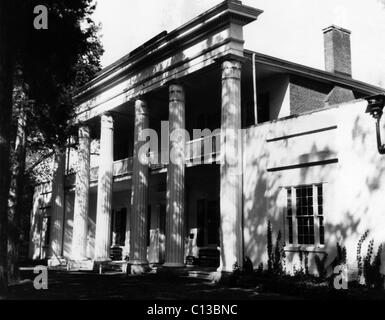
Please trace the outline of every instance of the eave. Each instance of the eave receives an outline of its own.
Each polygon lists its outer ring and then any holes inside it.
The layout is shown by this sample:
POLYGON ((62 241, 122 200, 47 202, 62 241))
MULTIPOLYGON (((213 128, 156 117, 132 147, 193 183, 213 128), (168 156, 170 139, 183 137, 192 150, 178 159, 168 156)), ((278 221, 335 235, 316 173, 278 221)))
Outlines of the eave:
POLYGON ((354 79, 347 76, 333 73, 310 67, 296 63, 274 57, 255 52, 250 50, 245 50, 245 56, 250 62, 252 59, 252 55, 255 54, 255 62, 261 64, 273 67, 279 69, 283 70, 288 73, 314 79, 319 81, 337 84, 346 87, 350 88, 368 95, 373 94, 377 94, 384 93, 385 89, 377 86, 371 85, 367 83, 360 81, 354 79))

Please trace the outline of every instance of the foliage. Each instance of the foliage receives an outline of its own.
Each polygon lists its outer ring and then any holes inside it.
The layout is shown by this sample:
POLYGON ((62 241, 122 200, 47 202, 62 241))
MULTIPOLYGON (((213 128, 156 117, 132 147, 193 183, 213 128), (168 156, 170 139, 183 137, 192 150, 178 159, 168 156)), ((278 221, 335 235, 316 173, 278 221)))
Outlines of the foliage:
POLYGON ((263 267, 264 269, 262 261, 258 266, 257 270, 256 271, 257 274, 261 275, 263 272, 263 267))
POLYGON ((251 259, 249 257, 245 257, 244 259, 243 270, 245 274, 249 274, 253 273, 253 265, 251 259))
POLYGON ((337 253, 336 257, 331 264, 331 266, 333 269, 338 266, 342 265, 346 265, 347 261, 347 254, 346 247, 337 242, 336 247, 337 245, 337 253))
POLYGON ((326 278, 327 274, 327 270, 326 263, 328 256, 329 255, 325 253, 321 259, 319 255, 315 255, 315 264, 317 269, 318 275, 321 280, 323 280, 326 278))
POLYGON ((367 230, 361 237, 357 245, 357 254, 356 258, 357 260, 358 276, 358 280, 359 280, 363 273, 363 269, 362 258, 361 253, 363 241, 364 242, 368 236, 369 232, 369 230, 367 230))
POLYGON ((365 280, 365 282, 368 288, 372 288, 381 289, 383 286, 384 280, 384 276, 380 273, 381 265, 382 245, 379 246, 376 256, 372 259, 373 254, 374 250, 374 240, 371 240, 369 243, 366 256, 363 260, 363 273, 365 280))
POLYGON ((273 252, 272 230, 270 221, 268 221, 267 232, 267 240, 268 262, 268 272, 275 274, 285 274, 285 267, 286 255, 284 249, 285 244, 282 241, 282 234, 279 230, 275 245, 273 252))
POLYGON ((239 275, 241 272, 241 268, 238 263, 239 262, 236 262, 234 263, 232 269, 233 267, 233 275, 239 275))
MULTIPOLYGON (((15 132, 11 129, 12 93, 17 88, 21 88, 25 105, 27 121, 24 134, 27 136, 24 153, 33 154, 37 152, 49 153, 57 148, 64 149, 67 137, 75 131, 69 121, 74 114, 76 90, 92 78, 100 68, 99 60, 103 50, 97 33, 99 28, 92 20, 91 16, 95 9, 94 0, 11 0, 1 0, 0 5, 0 29, 2 42, 0 48, 0 69, 3 71, 3 66, 7 66, 7 72, 3 72, 0 81, 0 190, 1 195, 0 200, 0 287, 6 287, 5 277, 7 258, 4 250, 9 235, 6 227, 8 199, 3 196, 8 194, 10 170, 8 163, 10 149, 14 146, 15 132), (33 9, 38 5, 45 5, 48 9, 48 30, 38 30, 33 27, 33 21, 36 16, 33 9), (2 33, 7 30, 6 37, 2 33), (5 22, 4 13, 7 18, 5 22)), ((21 194, 29 188, 23 187, 16 191, 21 194)), ((21 172, 22 178, 29 182, 30 176, 24 177, 21 172)), ((15 107, 18 102, 18 96, 15 96, 15 107)), ((19 215, 15 221, 20 221, 19 215)), ((24 210, 25 215, 30 211, 24 210)))
POLYGON ((268 261, 268 271, 271 272, 272 272, 273 268, 273 251, 272 236, 272 232, 271 223, 272 222, 268 221, 267 232, 267 243, 268 261))
POLYGON ((298 254, 299 252, 300 267, 298 268, 297 269, 295 265, 294 268, 294 276, 297 277, 305 276, 309 275, 309 261, 308 257, 309 253, 307 251, 299 250, 298 254))

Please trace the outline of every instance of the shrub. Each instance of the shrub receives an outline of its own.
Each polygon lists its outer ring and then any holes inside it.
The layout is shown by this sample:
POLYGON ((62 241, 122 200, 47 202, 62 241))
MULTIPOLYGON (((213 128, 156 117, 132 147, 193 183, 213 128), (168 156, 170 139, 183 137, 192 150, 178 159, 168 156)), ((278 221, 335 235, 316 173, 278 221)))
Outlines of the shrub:
POLYGON ((374 250, 374 240, 370 240, 368 247, 367 254, 363 261, 363 274, 365 279, 366 287, 371 288, 381 289, 383 285, 383 276, 380 271, 381 267, 382 244, 379 247, 376 255, 372 262, 372 257, 374 250))
POLYGON ((263 273, 263 263, 261 262, 258 266, 257 270, 256 271, 257 274, 260 275, 263 273))
POLYGON ((244 273, 249 274, 253 273, 253 265, 249 257, 245 257, 244 259, 244 263, 243 268, 244 273))
POLYGON ((271 223, 272 222, 268 221, 267 232, 267 243, 268 261, 268 271, 271 272, 273 271, 273 251, 272 238, 272 234, 271 223))
POLYGON ((358 281, 360 281, 360 279, 363 273, 363 268, 361 252, 363 242, 365 241, 369 233, 369 230, 367 230, 362 236, 359 241, 357 245, 357 259, 358 277, 358 281))
POLYGON ((322 258, 322 260, 319 255, 315 255, 315 262, 318 274, 319 279, 321 280, 325 280, 327 275, 327 270, 326 263, 328 255, 326 254, 324 254, 322 258))
POLYGON ((347 261, 347 252, 345 247, 341 245, 337 242, 337 255, 336 257, 331 264, 331 265, 333 269, 337 266, 344 265, 346 265, 347 261))
POLYGON ((268 271, 271 273, 280 275, 285 274, 285 263, 286 255, 284 249, 284 242, 282 242, 282 235, 280 230, 279 232, 276 241, 275 247, 273 252, 272 230, 270 221, 268 221, 267 234, 267 240, 268 262, 268 271))

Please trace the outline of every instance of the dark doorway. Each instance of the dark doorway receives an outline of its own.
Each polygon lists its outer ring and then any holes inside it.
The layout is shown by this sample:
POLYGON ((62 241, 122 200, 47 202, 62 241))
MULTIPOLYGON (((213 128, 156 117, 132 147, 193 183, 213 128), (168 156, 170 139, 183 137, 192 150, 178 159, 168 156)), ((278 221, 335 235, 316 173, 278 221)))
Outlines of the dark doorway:
POLYGON ((197 246, 200 247, 215 247, 219 246, 219 227, 220 219, 219 200, 212 200, 202 199, 197 201, 197 221, 198 225, 197 246))

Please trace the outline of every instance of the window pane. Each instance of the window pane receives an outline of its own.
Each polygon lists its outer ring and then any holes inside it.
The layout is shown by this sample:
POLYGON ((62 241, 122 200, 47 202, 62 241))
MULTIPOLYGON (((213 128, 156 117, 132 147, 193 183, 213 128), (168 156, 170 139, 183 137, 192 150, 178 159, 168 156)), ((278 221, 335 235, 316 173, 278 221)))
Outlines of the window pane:
POLYGON ((323 246, 324 242, 324 232, 323 217, 319 217, 319 223, 320 231, 319 229, 320 240, 320 244, 322 244, 323 246))
POLYGON ((303 241, 298 243, 301 244, 314 244, 314 218, 312 217, 308 217, 304 218, 301 218, 299 224, 301 224, 301 228, 298 229, 299 236, 302 240, 303 241))
POLYGON ((288 221, 289 241, 290 244, 293 244, 293 227, 292 218, 290 217, 289 216, 288 221))

